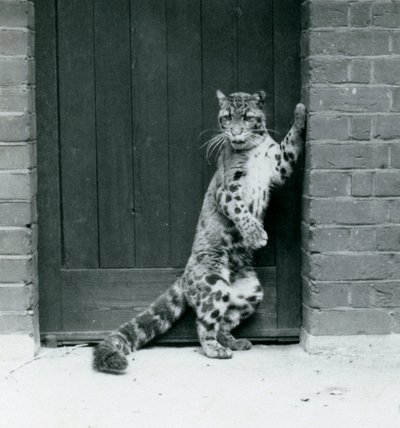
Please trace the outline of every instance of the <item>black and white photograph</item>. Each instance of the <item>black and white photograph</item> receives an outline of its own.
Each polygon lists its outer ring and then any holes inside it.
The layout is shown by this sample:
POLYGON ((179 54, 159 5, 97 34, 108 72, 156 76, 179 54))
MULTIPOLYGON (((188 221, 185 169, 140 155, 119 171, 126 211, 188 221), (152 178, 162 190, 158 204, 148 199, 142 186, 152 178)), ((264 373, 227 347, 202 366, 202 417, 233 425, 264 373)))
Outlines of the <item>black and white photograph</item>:
POLYGON ((400 428, 400 0, 0 0, 0 428, 400 428))

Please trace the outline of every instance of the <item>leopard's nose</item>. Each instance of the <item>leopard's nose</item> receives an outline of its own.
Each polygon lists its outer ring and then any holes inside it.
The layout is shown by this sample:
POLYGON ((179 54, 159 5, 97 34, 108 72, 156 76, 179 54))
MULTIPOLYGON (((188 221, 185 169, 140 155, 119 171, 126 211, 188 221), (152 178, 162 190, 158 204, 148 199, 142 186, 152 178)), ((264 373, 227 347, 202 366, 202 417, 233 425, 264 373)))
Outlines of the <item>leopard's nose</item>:
POLYGON ((236 137, 237 136, 241 135, 243 130, 242 129, 240 126, 234 126, 231 130, 232 136, 236 137))

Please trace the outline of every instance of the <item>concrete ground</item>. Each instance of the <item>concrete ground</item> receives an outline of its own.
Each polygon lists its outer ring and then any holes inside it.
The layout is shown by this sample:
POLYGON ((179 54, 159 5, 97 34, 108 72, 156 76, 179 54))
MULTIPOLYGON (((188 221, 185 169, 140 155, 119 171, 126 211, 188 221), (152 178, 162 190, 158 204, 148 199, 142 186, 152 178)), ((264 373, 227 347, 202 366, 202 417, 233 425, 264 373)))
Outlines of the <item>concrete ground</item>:
POLYGON ((274 428, 327 428, 331 427, 394 428, 400 427, 400 356, 367 355, 349 356, 328 354, 310 356, 297 345, 275 346, 258 345, 248 352, 236 352, 232 360, 210 360, 204 356, 199 348, 148 348, 131 355, 131 366, 125 375, 117 376, 96 373, 91 370, 91 349, 82 347, 74 348, 43 349, 37 359, 24 365, 13 363, 0 363, 0 426, 4 428, 81 428, 123 428, 127 427, 152 428, 238 427, 243 428, 269 427, 274 428))

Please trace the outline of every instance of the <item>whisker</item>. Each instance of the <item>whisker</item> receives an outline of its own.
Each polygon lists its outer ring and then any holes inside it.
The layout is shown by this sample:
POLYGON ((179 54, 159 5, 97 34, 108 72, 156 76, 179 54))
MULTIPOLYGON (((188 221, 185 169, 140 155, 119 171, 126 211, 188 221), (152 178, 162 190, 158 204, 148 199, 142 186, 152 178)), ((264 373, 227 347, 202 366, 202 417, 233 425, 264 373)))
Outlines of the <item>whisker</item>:
POLYGON ((215 131, 218 132, 221 130, 214 128, 210 128, 205 130, 204 130, 198 135, 197 139, 198 141, 200 137, 207 132, 215 131))
POLYGON ((210 148, 217 144, 218 144, 221 139, 221 137, 217 137, 219 138, 214 138, 210 140, 207 144, 207 147, 210 148))
POLYGON ((206 154, 206 158, 210 164, 210 158, 211 158, 213 154, 215 154, 219 155, 220 152, 222 148, 226 142, 226 138, 222 133, 222 136, 217 140, 212 143, 214 144, 210 144, 208 147, 206 154))
POLYGON ((210 151, 210 155, 209 153, 210 157, 223 143, 223 140, 221 140, 216 144, 214 145, 210 151))
POLYGON ((220 133, 216 134, 216 135, 212 137, 199 147, 201 148, 209 144, 215 140, 220 139, 218 138, 224 137, 224 134, 220 133))
POLYGON ((265 128, 266 130, 274 133, 280 135, 282 135, 282 133, 274 130, 273 129, 265 128))
POLYGON ((219 157, 224 146, 224 144, 221 144, 218 149, 216 156, 217 158, 219 157))
POLYGON ((219 144, 221 140, 219 139, 217 140, 211 141, 209 145, 207 146, 206 157, 208 158, 214 149, 219 144))

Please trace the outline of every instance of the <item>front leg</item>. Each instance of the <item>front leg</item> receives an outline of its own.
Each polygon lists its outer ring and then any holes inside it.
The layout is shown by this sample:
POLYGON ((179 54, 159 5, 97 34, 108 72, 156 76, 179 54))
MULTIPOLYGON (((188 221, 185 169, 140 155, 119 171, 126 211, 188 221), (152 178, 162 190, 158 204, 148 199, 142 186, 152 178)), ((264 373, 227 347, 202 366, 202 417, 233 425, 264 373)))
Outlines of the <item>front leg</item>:
POLYGON ((280 184, 284 182, 292 173, 295 165, 302 150, 304 142, 304 136, 306 120, 306 112, 304 104, 297 104, 294 113, 294 122, 291 128, 283 140, 281 144, 276 146, 274 152, 273 157, 276 163, 275 166, 275 173, 273 179, 275 183, 280 184))
POLYGON ((227 187, 222 186, 216 191, 217 203, 219 210, 233 222, 243 237, 244 245, 250 248, 255 249, 261 248, 267 244, 268 236, 259 220, 255 218, 243 202, 242 191, 242 185, 238 182, 232 182, 231 184, 227 183, 227 187))

